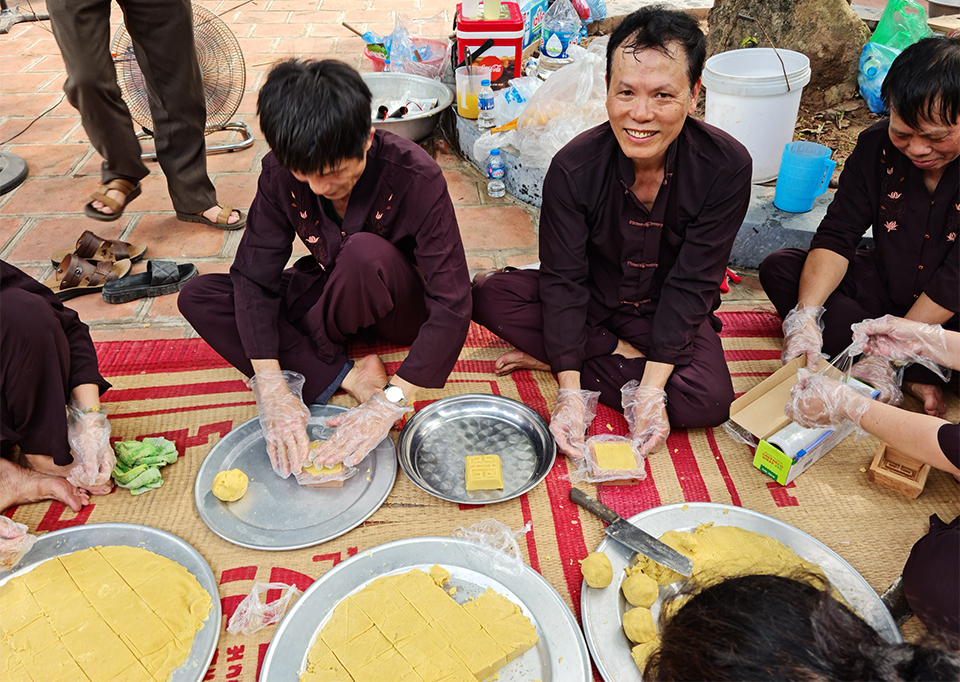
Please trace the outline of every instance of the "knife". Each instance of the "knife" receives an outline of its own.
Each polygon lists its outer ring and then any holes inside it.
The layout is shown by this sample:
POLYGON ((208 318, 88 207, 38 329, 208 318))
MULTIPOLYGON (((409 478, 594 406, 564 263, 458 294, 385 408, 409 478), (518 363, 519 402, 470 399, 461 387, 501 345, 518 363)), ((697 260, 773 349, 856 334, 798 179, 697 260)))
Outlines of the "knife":
POLYGON ((570 499, 578 505, 610 524, 603 530, 607 535, 619 543, 669 569, 689 578, 692 574, 693 564, 692 560, 619 516, 616 512, 576 488, 571 488, 570 499))

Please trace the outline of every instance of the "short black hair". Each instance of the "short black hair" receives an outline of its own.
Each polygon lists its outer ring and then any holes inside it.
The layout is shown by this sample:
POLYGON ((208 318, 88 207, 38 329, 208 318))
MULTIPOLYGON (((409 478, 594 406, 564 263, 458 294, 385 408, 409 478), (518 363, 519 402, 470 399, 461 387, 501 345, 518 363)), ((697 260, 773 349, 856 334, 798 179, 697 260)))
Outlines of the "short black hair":
POLYGON ((934 122, 941 121, 951 126, 956 124, 960 118, 960 37, 929 37, 921 40, 905 49, 893 62, 882 84, 880 95, 890 110, 894 111, 911 128, 919 128, 921 118, 934 122))
POLYGON ((297 173, 320 173, 344 160, 362 158, 371 127, 371 92, 357 71, 345 63, 334 60, 306 60, 290 59, 277 64, 270 72, 259 94, 258 105, 259 124, 265 138, 281 166, 297 173))
POLYGON ((890 643, 848 607, 831 596, 832 588, 814 574, 798 575, 799 580, 775 575, 746 575, 723 580, 696 593, 669 618, 661 614, 659 648, 648 658, 642 678, 660 680, 768 681, 791 680, 818 681, 839 680, 956 680, 960 674, 960 656, 934 647, 890 643))
POLYGON ((669 9, 662 5, 654 5, 644 7, 630 14, 614 29, 609 39, 606 56, 606 78, 608 86, 612 67, 613 55, 621 45, 627 53, 634 53, 647 49, 655 49, 669 56, 668 47, 670 43, 679 43, 684 49, 687 60, 687 71, 691 92, 702 74, 706 55, 706 39, 696 19, 684 12, 669 9))

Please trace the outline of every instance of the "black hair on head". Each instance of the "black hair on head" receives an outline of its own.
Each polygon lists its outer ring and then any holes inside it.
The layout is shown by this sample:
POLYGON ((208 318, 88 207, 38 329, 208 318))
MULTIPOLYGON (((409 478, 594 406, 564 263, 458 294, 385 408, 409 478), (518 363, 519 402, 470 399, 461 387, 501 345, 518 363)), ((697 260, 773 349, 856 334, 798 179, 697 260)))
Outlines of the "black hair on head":
POLYGON ((609 39, 606 56, 606 78, 609 85, 614 52, 622 46, 628 55, 647 49, 655 49, 669 56, 668 46, 675 41, 683 47, 687 60, 687 72, 691 93, 702 72, 706 55, 706 39, 697 22, 692 16, 683 12, 669 9, 662 5, 645 6, 629 15, 614 29, 609 39))
POLYGON ((921 118, 934 123, 942 122, 953 127, 960 119, 960 37, 929 37, 921 40, 905 49, 893 62, 881 86, 881 97, 890 110, 894 111, 911 128, 919 128, 921 118))
POLYGON ((681 680, 827 682, 831 680, 957 680, 960 675, 960 655, 936 648, 889 643, 848 607, 831 596, 832 588, 813 574, 796 575, 798 579, 772 575, 748 575, 722 580, 696 593, 667 620, 661 607, 660 645, 647 662, 643 674, 644 679, 668 681, 681 680))
POLYGON ((320 61, 291 59, 276 65, 270 72, 259 94, 258 103, 259 124, 266 140, 281 166, 297 173, 320 173, 334 167, 344 160, 362 158, 371 128, 371 93, 358 72, 346 64, 335 60, 320 61))

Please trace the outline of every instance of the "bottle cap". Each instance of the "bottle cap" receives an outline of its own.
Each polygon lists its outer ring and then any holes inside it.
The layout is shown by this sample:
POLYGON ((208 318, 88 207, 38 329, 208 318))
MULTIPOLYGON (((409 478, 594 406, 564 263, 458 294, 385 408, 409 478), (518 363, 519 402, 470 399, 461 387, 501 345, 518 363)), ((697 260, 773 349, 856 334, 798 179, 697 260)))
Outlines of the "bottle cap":
POLYGON ((490 84, 490 80, 488 79, 482 79, 481 82, 481 87, 489 86, 490 84))
POLYGON ((500 154, 500 150, 499 148, 495 148, 491 150, 490 154, 495 156, 499 156, 500 154))

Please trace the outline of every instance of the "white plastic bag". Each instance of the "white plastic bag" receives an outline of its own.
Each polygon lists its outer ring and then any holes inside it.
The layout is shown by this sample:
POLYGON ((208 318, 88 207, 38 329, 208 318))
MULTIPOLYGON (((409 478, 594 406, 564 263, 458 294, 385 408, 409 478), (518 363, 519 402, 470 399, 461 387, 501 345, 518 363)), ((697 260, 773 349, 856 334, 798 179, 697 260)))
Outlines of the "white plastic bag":
POLYGON ((301 594, 300 590, 294 586, 283 583, 255 583, 251 591, 240 603, 230 620, 227 628, 228 632, 235 635, 239 633, 246 635, 252 634, 267 626, 278 623, 284 615, 291 602, 301 594), (268 604, 261 602, 261 595, 270 590, 280 590, 284 591, 278 599, 268 604))
POLYGON ((646 459, 631 442, 629 438, 608 434, 602 434, 591 437, 586 441, 588 452, 588 456, 578 459, 571 459, 576 468, 567 476, 573 485, 582 482, 594 482, 592 483, 619 481, 634 479, 642 480, 646 478, 645 463, 646 459), (595 451, 596 444, 624 444, 630 447, 634 458, 634 466, 627 469, 603 469, 598 466, 595 451))
POLYGON ((516 574, 520 573, 523 562, 523 557, 519 545, 519 541, 532 527, 529 521, 520 531, 513 531, 509 526, 489 517, 468 527, 458 527, 453 530, 451 535, 456 538, 469 540, 481 546, 477 549, 484 552, 484 559, 496 568, 516 574))
POLYGON ((444 16, 442 12, 432 17, 423 19, 412 19, 405 15, 398 14, 394 31, 384 39, 388 46, 392 72, 402 72, 422 76, 436 80, 440 79, 449 60, 450 43, 448 39, 432 36, 445 36, 446 32, 444 16))
POLYGON ((0 515, 0 571, 12 570, 20 560, 33 546, 39 538, 29 534, 27 526, 13 521, 7 517, 0 515))

